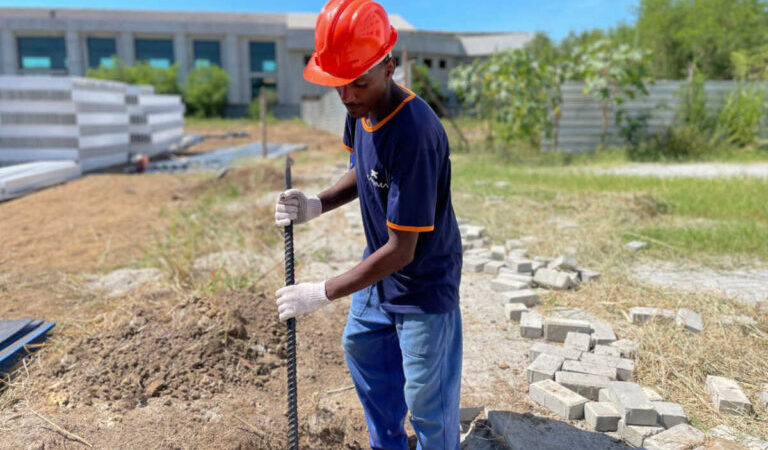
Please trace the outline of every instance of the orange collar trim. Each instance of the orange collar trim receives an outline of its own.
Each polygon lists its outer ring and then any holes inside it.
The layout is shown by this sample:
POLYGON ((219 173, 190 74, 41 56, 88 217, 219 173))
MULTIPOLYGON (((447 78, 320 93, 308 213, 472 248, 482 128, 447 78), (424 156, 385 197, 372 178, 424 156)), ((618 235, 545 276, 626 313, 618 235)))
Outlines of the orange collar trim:
POLYGON ((409 93, 408 97, 407 97, 386 117, 375 125, 371 125, 366 122, 368 122, 366 118, 361 118, 360 120, 363 127, 367 132, 373 132, 379 129, 389 121, 393 117, 404 107, 406 103, 412 100, 416 95, 415 93, 404 86, 398 84, 398 87, 409 93))

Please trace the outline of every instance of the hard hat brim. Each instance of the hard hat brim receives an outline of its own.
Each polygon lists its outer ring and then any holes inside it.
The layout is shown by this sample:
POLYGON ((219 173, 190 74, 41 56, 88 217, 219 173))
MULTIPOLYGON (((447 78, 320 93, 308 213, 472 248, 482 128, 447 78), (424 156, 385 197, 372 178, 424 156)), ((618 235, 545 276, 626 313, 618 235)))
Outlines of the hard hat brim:
POLYGON ((346 85, 353 82, 357 77, 349 79, 337 77, 322 70, 322 69, 316 62, 315 54, 313 54, 305 68, 303 74, 306 81, 315 84, 330 87, 337 87, 346 85))

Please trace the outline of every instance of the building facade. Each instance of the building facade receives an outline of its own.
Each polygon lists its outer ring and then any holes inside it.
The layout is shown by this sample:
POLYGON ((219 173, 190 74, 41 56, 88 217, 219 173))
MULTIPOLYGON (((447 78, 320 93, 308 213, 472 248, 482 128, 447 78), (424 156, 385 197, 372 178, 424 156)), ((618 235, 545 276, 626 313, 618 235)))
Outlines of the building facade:
MULTIPOLYGON (((276 112, 281 115, 296 115, 303 97, 323 95, 328 89, 303 81, 302 71, 314 48, 314 34, 315 14, 297 13, 282 14, 156 11, 98 10, 31 8, 0 8, 0 74, 47 74, 83 76, 91 68, 110 63, 114 55, 128 64, 144 61, 155 67, 179 66, 179 82, 183 81, 188 70, 201 65, 215 64, 223 68, 230 75, 229 104, 232 114, 243 113, 262 86, 275 89, 277 98, 276 112)), ((427 66, 431 75, 445 86, 450 70, 458 65, 497 51, 522 47, 532 37, 532 33, 455 33, 418 30, 396 14, 390 20, 400 34, 393 54, 399 60, 405 47, 410 59, 427 66)))

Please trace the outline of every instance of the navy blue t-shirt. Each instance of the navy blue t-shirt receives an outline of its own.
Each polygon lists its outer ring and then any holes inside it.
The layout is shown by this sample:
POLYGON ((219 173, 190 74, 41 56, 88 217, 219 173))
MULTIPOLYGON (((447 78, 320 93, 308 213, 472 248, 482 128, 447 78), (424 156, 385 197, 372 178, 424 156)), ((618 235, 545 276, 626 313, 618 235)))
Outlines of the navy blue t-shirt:
POLYGON ((405 267, 380 281, 377 286, 383 309, 393 313, 437 313, 450 312, 458 306, 462 256, 460 236, 450 197, 451 170, 448 139, 441 122, 425 101, 406 89, 409 95, 391 114, 375 125, 370 126, 365 119, 356 120, 347 115, 343 140, 344 146, 351 152, 350 163, 356 169, 357 187, 367 244, 364 259, 388 242, 388 227, 399 230, 420 232, 413 261, 405 267))

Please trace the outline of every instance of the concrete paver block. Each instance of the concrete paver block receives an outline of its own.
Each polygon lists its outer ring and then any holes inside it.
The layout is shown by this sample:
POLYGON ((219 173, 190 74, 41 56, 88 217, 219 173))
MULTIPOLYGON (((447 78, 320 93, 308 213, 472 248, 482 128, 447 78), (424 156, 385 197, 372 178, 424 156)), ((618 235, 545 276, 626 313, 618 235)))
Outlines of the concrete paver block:
POLYGON ((598 397, 599 402, 604 403, 609 403, 613 404, 610 398, 607 387, 599 390, 598 397))
POLYGON ((600 272, 594 271, 589 269, 581 268, 577 268, 576 270, 579 276, 580 282, 590 282, 594 281, 599 280, 601 276, 600 272))
POLYGON ((533 272, 532 265, 532 261, 526 259, 520 258, 515 254, 511 254, 508 260, 507 265, 514 271, 518 273, 525 274, 529 274, 533 272))
POLYGON ((564 342, 569 331, 572 332, 591 334, 591 326, 589 322, 581 320, 554 318, 551 317, 544 320, 544 335, 547 340, 557 342, 564 342))
POLYGON ((621 358, 633 359, 635 358, 637 349, 637 345, 635 342, 628 339, 621 339, 608 345, 619 349, 621 353, 621 358))
POLYGON ((540 313, 533 311, 521 313, 520 326, 521 337, 533 339, 541 338, 543 335, 543 318, 540 313))
POLYGON ((581 360, 611 367, 616 367, 617 371, 617 379, 620 381, 627 381, 632 379, 634 373, 635 365, 633 360, 603 355, 597 355, 593 353, 582 353, 581 360))
POLYGON ((648 450, 687 450, 693 447, 704 443, 706 436, 703 432, 687 424, 679 424, 665 431, 659 433, 648 438, 643 442, 643 446, 648 450))
POLYGON ((547 379, 551 380, 555 378, 555 373, 559 371, 565 359, 561 356, 557 356, 544 353, 539 355, 526 369, 526 375, 529 383, 534 383, 547 379))
POLYGON ((483 272, 485 265, 490 261, 486 259, 476 258, 465 258, 463 261, 463 269, 468 272, 473 273, 483 272))
POLYGON ((533 274, 534 273, 540 269, 546 267, 546 263, 541 261, 532 261, 531 266, 533 274))
POLYGON ((481 226, 477 226, 467 225, 465 229, 466 233, 465 234, 466 238, 470 240, 473 239, 481 239, 486 236, 487 232, 486 228, 481 226))
POLYGON ((703 320, 701 316, 698 312, 688 309, 684 308, 680 308, 677 312, 676 321, 677 325, 682 326, 686 329, 690 331, 697 332, 702 332, 704 328, 703 320))
POLYGON ((629 444, 636 447, 642 447, 645 440, 650 437, 664 431, 664 427, 650 426, 646 426, 628 425, 620 418, 618 426, 620 436, 629 444))
POLYGON ((594 320, 589 322, 593 330, 591 337, 594 345, 607 345, 618 340, 612 326, 607 322, 598 320, 594 320))
POLYGON ((664 401, 662 396, 654 389, 650 387, 643 386, 642 388, 648 397, 651 402, 662 402, 664 401))
MULTIPOLYGON (((562 371, 555 372, 555 381, 569 389, 588 399, 595 401, 599 400, 599 391, 606 388, 611 380, 608 377, 581 373, 562 371)), ((563 366, 567 363, 572 361, 564 361, 563 366)))
POLYGON ((597 355, 601 355, 619 357, 622 355, 619 349, 608 345, 596 345, 593 351, 593 353, 597 355))
POLYGON ((589 333, 567 332, 566 338, 564 342, 564 346, 567 347, 574 348, 581 351, 589 351, 591 347, 591 338, 589 333))
POLYGON ((500 268, 499 273, 499 277, 507 278, 508 279, 528 283, 530 287, 533 283, 533 275, 527 274, 523 274, 519 273, 505 265, 504 267, 500 268))
POLYGON ((725 377, 708 375, 706 381, 706 390, 711 397, 715 407, 720 413, 724 413, 742 415, 750 414, 752 411, 752 404, 736 381, 725 377))
POLYGON ((499 261, 504 261, 504 260, 506 256, 506 250, 503 246, 497 245, 491 247, 491 256, 492 260, 499 261))
POLYGON ((546 268, 542 268, 537 270, 534 276, 534 283, 540 286, 547 288, 559 290, 565 290, 572 287, 571 277, 566 273, 555 270, 546 268))
POLYGON ((588 401, 587 399, 559 384, 551 380, 544 380, 529 385, 529 395, 533 401, 563 418, 569 420, 583 418, 584 412, 584 406, 588 401))
POLYGON ((530 347, 529 351, 530 361, 533 362, 540 354, 545 353, 557 356, 561 356, 567 360, 578 360, 582 353, 582 352, 571 348, 567 348, 541 342, 536 342, 530 347))
POLYGON ((522 289, 524 290, 510 291, 505 291, 501 293, 502 302, 505 304, 510 303, 519 303, 523 304, 528 307, 532 307, 537 305, 540 303, 538 294, 534 291, 529 289, 522 289))
POLYGON ((712 437, 720 438, 729 441, 737 442, 741 444, 749 450, 763 450, 768 449, 768 442, 747 434, 739 432, 732 428, 725 425, 719 425, 709 430, 707 434, 712 437))
POLYGON ((624 423, 628 425, 651 426, 657 426, 658 416, 656 410, 641 387, 636 383, 617 381, 609 382, 608 389, 608 393, 609 397, 616 407, 624 423))
POLYGON ((659 421, 658 423, 668 429, 680 424, 688 423, 683 407, 678 403, 659 401, 651 401, 659 416, 659 421))
POLYGON ((721 315, 720 318, 720 323, 725 326, 730 326, 739 325, 744 327, 753 326, 757 326, 757 321, 749 316, 741 315, 721 315))
POLYGON ((618 427, 619 415, 615 407, 612 403, 598 402, 590 402, 585 404, 584 409, 585 420, 589 428, 595 431, 606 432, 617 431, 618 427))
POLYGON ((631 251, 636 251, 647 248, 648 244, 646 242, 642 241, 631 241, 626 244, 626 248, 631 251))
POLYGON ((617 368, 600 364, 582 361, 569 360, 563 366, 563 371, 574 372, 584 374, 603 376, 613 381, 617 379, 617 368))
POLYGON ((504 305, 505 311, 505 316, 507 320, 511 320, 515 322, 520 322, 522 313, 527 312, 528 308, 524 304, 520 303, 508 303, 504 305))
POLYGON ((630 319, 633 324, 641 324, 651 320, 657 321, 663 323, 673 323, 676 319, 676 315, 673 310, 650 307, 634 307, 629 310, 630 319))
POLYGON ((768 383, 761 385, 761 391, 758 396, 760 402, 767 410, 768 408, 768 383))
POLYGON ((488 274, 494 275, 498 275, 500 267, 504 267, 505 263, 502 261, 493 260, 487 263, 486 263, 483 269, 484 272, 488 274))
POLYGON ((523 242, 518 239, 509 239, 511 240, 506 240, 505 245, 506 250, 510 251, 513 250, 518 249, 522 249, 525 247, 523 243, 523 242))
POLYGON ((495 291, 501 292, 506 291, 520 290, 528 288, 529 286, 528 284, 523 282, 512 280, 505 278, 500 277, 491 281, 491 288, 495 291))
POLYGON ((576 260, 573 256, 562 255, 548 263, 547 268, 551 269, 560 270, 569 270, 576 271, 578 265, 576 260))

